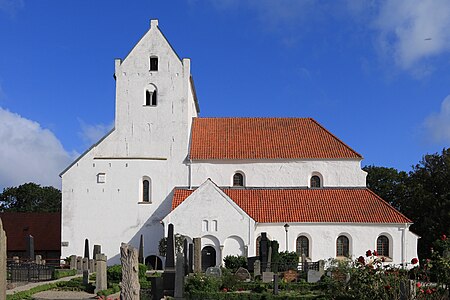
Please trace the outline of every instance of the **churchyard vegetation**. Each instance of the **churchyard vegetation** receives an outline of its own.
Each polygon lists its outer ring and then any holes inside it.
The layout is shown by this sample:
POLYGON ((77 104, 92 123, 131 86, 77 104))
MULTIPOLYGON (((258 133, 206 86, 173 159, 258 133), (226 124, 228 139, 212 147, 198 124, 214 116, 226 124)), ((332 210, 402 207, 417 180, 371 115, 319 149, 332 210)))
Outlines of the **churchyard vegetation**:
POLYGON ((38 184, 29 182, 16 187, 8 187, 4 189, 2 193, 0 193, 0 212, 61 212, 61 191, 51 186, 47 186, 43 187, 38 184))

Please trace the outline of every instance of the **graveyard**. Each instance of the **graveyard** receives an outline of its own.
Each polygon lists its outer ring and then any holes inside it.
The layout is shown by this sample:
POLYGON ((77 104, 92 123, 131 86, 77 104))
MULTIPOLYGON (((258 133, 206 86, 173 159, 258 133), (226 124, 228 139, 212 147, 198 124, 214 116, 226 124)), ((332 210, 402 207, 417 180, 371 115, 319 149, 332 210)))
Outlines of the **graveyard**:
MULTIPOLYGON (((435 244, 436 248, 433 256, 425 261, 419 267, 419 260, 413 259, 410 263, 414 268, 408 269, 403 267, 386 264, 383 257, 370 250, 356 259, 308 262, 293 252, 278 252, 278 242, 269 240, 264 233, 259 246, 259 255, 255 257, 225 256, 223 266, 206 266, 202 262, 200 238, 195 238, 192 244, 185 238, 181 247, 176 247, 175 242, 174 226, 170 224, 165 243, 164 270, 155 270, 144 264, 142 240, 139 249, 123 242, 120 248, 121 258, 121 265, 107 266, 107 256, 101 252, 101 245, 94 245, 91 259, 89 251, 89 243, 86 239, 84 257, 72 255, 59 267, 50 267, 51 273, 45 272, 46 263, 38 254, 34 260, 23 261, 16 257, 13 261, 6 259, 6 248, 7 238, 0 224, 0 300, 33 299, 33 295, 46 290, 60 291, 82 292, 90 298, 109 299, 219 299, 402 299, 449 299, 449 286, 450 241, 444 234, 435 244), (4 292, 14 286, 13 281, 21 281, 25 288, 31 282, 41 282, 21 292, 4 292), (69 278, 69 281, 57 281, 65 277, 69 278), (32 266, 34 271, 30 272, 32 266)), ((29 255, 33 254, 33 239, 28 238, 29 255)))

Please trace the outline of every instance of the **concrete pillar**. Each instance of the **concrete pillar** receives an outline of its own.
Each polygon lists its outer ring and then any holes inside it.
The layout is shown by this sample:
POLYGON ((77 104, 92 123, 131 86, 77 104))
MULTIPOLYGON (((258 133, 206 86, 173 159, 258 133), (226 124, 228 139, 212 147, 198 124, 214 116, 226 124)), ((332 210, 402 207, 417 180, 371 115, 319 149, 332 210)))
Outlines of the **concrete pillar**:
POLYGON ((96 254, 96 285, 95 294, 99 291, 107 289, 107 267, 106 263, 107 259, 106 255, 102 254, 96 254))
POLYGON ((7 279, 6 277, 7 273, 6 269, 7 251, 7 239, 5 231, 4 232, 3 227, 1 219, 0 220, 0 300, 6 300, 6 283, 7 279))

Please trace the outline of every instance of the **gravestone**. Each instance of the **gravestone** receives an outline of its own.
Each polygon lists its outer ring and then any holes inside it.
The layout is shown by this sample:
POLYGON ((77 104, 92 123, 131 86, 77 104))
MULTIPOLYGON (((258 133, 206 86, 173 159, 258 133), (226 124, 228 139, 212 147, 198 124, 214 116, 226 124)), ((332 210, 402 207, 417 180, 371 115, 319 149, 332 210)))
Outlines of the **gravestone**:
POLYGON ((250 281, 251 277, 251 276, 248 270, 242 267, 241 267, 236 271, 235 275, 239 280, 244 281, 250 281))
POLYGON ((85 270, 89 270, 89 259, 87 258, 83 258, 82 261, 82 267, 83 273, 85 270))
POLYGON ((193 256, 194 258, 194 245, 191 243, 189 243, 188 250, 189 254, 188 255, 188 273, 193 273, 193 269, 194 261, 193 256))
POLYGON ((13 256, 13 258, 12 258, 14 263, 20 263, 20 258, 17 256, 13 256))
POLYGON ((84 285, 87 285, 89 282, 89 270, 83 270, 83 278, 82 280, 84 281, 82 281, 84 285))
POLYGON ((140 235, 139 252, 138 259, 139 263, 144 264, 144 239, 142 234, 140 235))
POLYGON ((168 227, 167 248, 166 251, 166 260, 165 267, 163 275, 164 293, 165 296, 174 296, 175 280, 175 245, 174 232, 174 228, 173 224, 169 224, 168 227))
POLYGON ((90 259, 89 262, 89 268, 90 272, 96 272, 95 264, 95 260, 94 259, 90 259))
POLYGON ((188 251, 188 240, 186 239, 184 239, 183 244, 183 258, 184 274, 185 276, 189 274, 189 268, 188 251))
POLYGON ((43 264, 42 256, 40 255, 36 255, 35 258, 35 263, 39 265, 43 264))
POLYGON ((222 273, 220 268, 218 267, 208 267, 205 272, 205 275, 211 277, 217 277, 217 278, 221 277, 222 273))
POLYGON ((322 260, 321 260, 317 263, 319 263, 319 270, 308 270, 307 277, 307 282, 312 283, 318 282, 325 273, 324 268, 325 262, 322 260))
POLYGON ((138 274, 138 250, 131 246, 125 243, 122 243, 120 249, 121 256, 122 274, 121 289, 120 298, 123 300, 139 300, 139 296, 140 286, 138 274))
POLYGON ((269 241, 267 237, 267 233, 266 232, 262 232, 261 235, 261 239, 259 245, 259 253, 261 264, 265 267, 266 267, 268 259, 269 243, 269 241))
POLYGON ((298 274, 297 271, 292 270, 288 270, 288 271, 283 272, 283 280, 287 282, 292 282, 297 281, 298 274))
POLYGON ((274 274, 273 277, 274 284, 273 289, 273 293, 274 295, 278 295, 279 293, 279 287, 278 274, 274 274))
POLYGON ((262 275, 262 280, 265 284, 266 283, 272 282, 274 273, 272 272, 263 272, 262 275))
POLYGON ((82 258, 81 256, 77 256, 77 269, 80 274, 82 270, 82 258))
POLYGON ((269 243, 268 255, 267 260, 266 272, 270 272, 271 270, 272 254, 272 250, 271 243, 269 243))
POLYGON ((194 267, 193 269, 194 273, 199 273, 202 271, 201 264, 201 238, 195 238, 193 239, 194 245, 194 267))
POLYGON ((261 264, 260 260, 255 260, 254 265, 254 277, 259 276, 261 276, 261 264))
POLYGON ((95 294, 99 291, 107 289, 107 267, 106 263, 107 259, 106 255, 102 254, 96 254, 96 283, 95 294))
POLYGON ((77 259, 76 255, 71 255, 70 258, 70 269, 77 269, 77 259))
POLYGON ((89 258, 89 240, 87 239, 85 239, 85 243, 84 258, 90 259, 89 258))
POLYGON ((174 295, 175 299, 179 299, 182 300, 184 295, 184 279, 185 275, 184 256, 182 253, 177 253, 176 260, 176 267, 175 280, 174 295))
POLYGON ((101 253, 101 245, 94 245, 93 250, 93 257, 94 261, 96 259, 96 255, 101 253))
POLYGON ((25 237, 26 243, 26 258, 30 260, 34 260, 35 256, 34 251, 34 238, 32 235, 28 235, 25 237))
POLYGON ((0 220, 0 300, 6 300, 6 293, 7 271, 6 267, 7 261, 7 239, 5 231, 3 229, 3 225, 1 219, 0 220))

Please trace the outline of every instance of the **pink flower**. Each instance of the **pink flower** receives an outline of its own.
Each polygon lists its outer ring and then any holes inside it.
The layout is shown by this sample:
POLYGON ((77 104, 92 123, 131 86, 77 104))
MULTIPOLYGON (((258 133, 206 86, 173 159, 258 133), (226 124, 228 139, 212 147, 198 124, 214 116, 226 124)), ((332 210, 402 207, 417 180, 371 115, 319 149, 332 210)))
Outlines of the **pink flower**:
POLYGON ((227 288, 223 288, 222 291, 224 292, 228 292, 228 289, 227 288))
POLYGON ((411 264, 417 264, 418 263, 418 259, 417 258, 413 258, 411 261, 411 264))
POLYGON ((447 237, 444 233, 441 237, 442 242, 443 241, 447 240, 447 237))
POLYGON ((366 257, 368 257, 372 255, 372 254, 371 250, 367 250, 366 253, 366 257))
POLYGON ((419 288, 423 285, 419 282, 417 282, 416 285, 417 288, 419 288))

